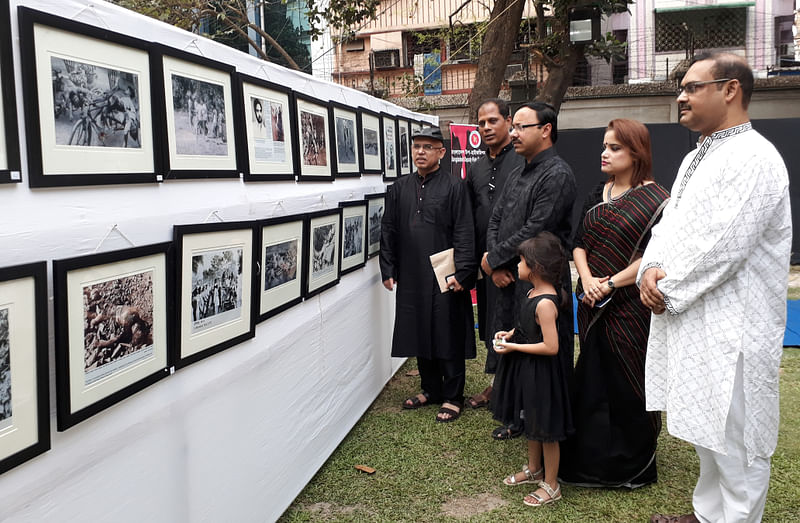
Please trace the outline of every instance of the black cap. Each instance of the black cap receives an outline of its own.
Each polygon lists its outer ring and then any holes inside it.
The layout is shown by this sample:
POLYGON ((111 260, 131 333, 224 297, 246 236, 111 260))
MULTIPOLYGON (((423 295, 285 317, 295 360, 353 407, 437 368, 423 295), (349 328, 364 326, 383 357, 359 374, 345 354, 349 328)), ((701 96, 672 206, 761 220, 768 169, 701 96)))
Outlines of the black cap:
POLYGON ((427 138, 439 141, 444 143, 444 139, 439 127, 422 127, 421 129, 415 132, 411 136, 412 140, 416 138, 427 138))

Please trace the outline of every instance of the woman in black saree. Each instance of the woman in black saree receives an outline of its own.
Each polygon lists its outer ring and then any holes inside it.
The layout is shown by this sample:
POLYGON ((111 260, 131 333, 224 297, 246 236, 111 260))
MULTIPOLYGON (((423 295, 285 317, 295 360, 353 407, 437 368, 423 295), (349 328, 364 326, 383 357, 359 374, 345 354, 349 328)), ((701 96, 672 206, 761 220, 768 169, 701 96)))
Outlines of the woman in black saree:
POLYGON ((587 199, 576 235, 573 257, 580 278, 577 285, 580 353, 576 366, 572 405, 576 433, 564 443, 560 478, 566 483, 584 486, 635 488, 657 481, 655 454, 657 437, 661 428, 660 412, 646 412, 644 397, 644 366, 651 312, 641 304, 635 278, 651 228, 669 197, 669 192, 652 180, 650 137, 646 127, 636 120, 617 119, 610 122, 605 134, 600 169, 608 175, 608 180, 597 187, 587 199))

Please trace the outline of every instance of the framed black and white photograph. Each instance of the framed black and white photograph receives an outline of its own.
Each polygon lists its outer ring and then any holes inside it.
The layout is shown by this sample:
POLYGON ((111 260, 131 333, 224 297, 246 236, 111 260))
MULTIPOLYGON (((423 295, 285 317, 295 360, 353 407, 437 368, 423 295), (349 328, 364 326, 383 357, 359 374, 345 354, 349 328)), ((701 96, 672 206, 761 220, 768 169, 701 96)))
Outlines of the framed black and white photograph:
POLYGON ((164 138, 163 159, 166 179, 239 177, 236 148, 238 130, 243 127, 237 117, 243 117, 243 111, 239 110, 233 96, 233 66, 190 53, 163 46, 156 46, 158 58, 152 75, 158 94, 161 133, 164 138))
POLYGON ((367 256, 371 258, 379 253, 380 248, 381 228, 381 221, 384 213, 385 203, 385 193, 375 193, 364 195, 367 202, 367 256))
POLYGON ((293 180, 296 174, 295 169, 293 139, 297 136, 295 115, 291 103, 292 93, 290 88, 239 73, 237 91, 242 101, 240 105, 244 111, 245 137, 239 145, 241 152, 241 164, 245 181, 260 181, 293 180))
POLYGON ((359 158, 363 173, 368 174, 382 174, 383 168, 381 129, 381 119, 380 114, 360 107, 358 115, 358 133, 361 143, 359 150, 359 158))
POLYGON ((335 144, 332 150, 334 162, 334 169, 336 177, 360 177, 359 143, 357 129, 357 114, 355 110, 335 102, 331 102, 331 135, 335 144))
POLYGON ((169 375, 169 352, 172 312, 170 307, 172 273, 171 242, 53 261, 56 340, 57 429, 63 431, 169 375))
POLYGON ((399 172, 400 176, 411 174, 414 170, 413 159, 411 152, 411 143, 410 124, 408 120, 400 119, 398 121, 398 159, 400 170, 399 172))
POLYGON ((20 6, 19 11, 22 70, 24 98, 29 185, 35 187, 154 182, 159 181, 159 153, 154 137, 151 62, 148 42, 26 8, 20 6))
POLYGON ((48 347, 47 274, 46 261, 29 264, 0 268, 0 474, 50 449, 48 347))
POLYGON ((306 283, 304 297, 310 297, 339 283, 339 256, 341 208, 320 211, 306 215, 306 252, 305 261, 306 283))
POLYGON ((301 215, 269 219, 259 222, 258 227, 260 249, 257 253, 260 270, 257 297, 258 321, 262 321, 287 309, 301 302, 304 286, 302 265, 304 257, 305 218, 301 215))
POLYGON ((331 158, 331 139, 329 123, 329 111, 327 103, 295 92, 296 112, 296 117, 298 124, 297 154, 299 162, 299 181, 332 181, 334 177, 331 158))
POLYGON ((180 368, 228 348, 254 336, 255 332, 252 310, 253 296, 253 257, 255 222, 226 222, 191 225, 179 225, 174 227, 174 238, 177 256, 177 324, 176 329, 177 345, 173 365, 180 368))
POLYGON ((0 183, 16 183, 21 182, 19 144, 15 80, 13 66, 10 15, 7 2, 0 4, 0 183))
POLYGON ((365 265, 367 248, 367 200, 358 200, 354 201, 340 202, 339 206, 342 208, 342 218, 340 226, 342 240, 340 250, 340 275, 348 273, 365 265))
POLYGON ((382 112, 381 117, 381 121, 383 156, 384 169, 383 174, 384 180, 393 180, 399 177, 399 164, 397 152, 397 124, 396 119, 382 112))

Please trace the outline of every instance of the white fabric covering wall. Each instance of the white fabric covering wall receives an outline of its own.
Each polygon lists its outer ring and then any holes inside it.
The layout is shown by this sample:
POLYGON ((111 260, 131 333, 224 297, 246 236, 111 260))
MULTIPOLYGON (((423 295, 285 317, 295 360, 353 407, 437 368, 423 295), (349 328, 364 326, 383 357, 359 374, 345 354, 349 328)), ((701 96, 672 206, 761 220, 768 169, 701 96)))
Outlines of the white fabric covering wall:
MULTIPOLYGON (((55 431, 55 382, 53 366, 53 325, 50 317, 50 393, 52 450, 0 476, 0 521, 220 522, 272 521, 280 516, 365 411, 400 364, 388 355, 395 297, 382 287, 375 257, 365 267, 343 277, 339 285, 258 325, 255 338, 190 366, 61 434, 55 431)), ((337 180, 332 183, 245 183, 240 180, 169 181, 159 184, 82 187, 31 190, 27 185, 23 107, 16 6, 21 5, 181 49, 235 65, 239 71, 275 82, 312 96, 437 123, 435 117, 419 115, 359 92, 269 64, 208 40, 100 1, 50 0, 10 0, 24 183, 0 185, 0 266, 64 258, 130 247, 120 234, 110 231, 114 225, 136 245, 172 240, 172 225, 205 222, 214 210, 225 221, 258 219, 307 212, 336 206, 340 200, 359 199, 365 194, 385 190, 379 176, 337 180)), ((49 309, 52 316, 52 284, 49 309)))

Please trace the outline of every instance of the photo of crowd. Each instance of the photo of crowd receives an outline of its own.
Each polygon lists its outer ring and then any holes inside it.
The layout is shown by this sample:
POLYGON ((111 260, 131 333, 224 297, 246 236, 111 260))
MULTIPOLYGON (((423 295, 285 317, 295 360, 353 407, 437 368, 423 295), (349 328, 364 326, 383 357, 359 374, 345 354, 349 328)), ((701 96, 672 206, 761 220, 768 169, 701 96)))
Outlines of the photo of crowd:
POLYGON ((275 288, 288 282, 293 281, 297 278, 297 265, 298 239, 293 239, 280 243, 266 246, 265 250, 264 277, 264 289, 265 291, 275 288))
POLYGON ((223 86, 178 75, 172 73, 172 95, 176 145, 176 153, 182 155, 201 155, 224 156, 228 154, 226 123, 226 110, 223 86))
POLYGON ((344 234, 343 257, 347 258, 354 256, 363 252, 363 246, 364 228, 363 217, 362 215, 344 217, 344 234))
POLYGON ((381 222, 384 210, 383 205, 381 201, 371 201, 368 209, 369 219, 369 245, 379 244, 381 231, 381 222))
POLYGON ((148 271, 85 286, 82 290, 83 299, 84 355, 85 386, 94 382, 150 356, 153 348, 153 286, 152 271, 148 271))
POLYGON ((192 324, 194 332, 200 330, 218 325, 233 317, 238 317, 242 306, 242 276, 243 248, 232 248, 199 253, 192 256, 192 324))
POLYGON ((355 142, 354 138, 355 134, 354 121, 347 118, 336 117, 336 130, 337 152, 337 156, 339 164, 351 164, 356 162, 356 155, 355 142))
POLYGON ((314 228, 313 233, 313 263, 311 277, 314 279, 333 271, 336 258, 336 237, 334 224, 325 224, 314 228))
POLYGON ((9 327, 8 308, 0 310, 0 428, 4 427, 12 416, 11 389, 10 346, 9 337, 9 327))
POLYGON ((141 148, 138 87, 139 83, 138 75, 73 60, 51 57, 55 141, 57 145, 136 148, 141 148))
POLYGON ((372 156, 379 156, 379 149, 378 134, 377 130, 370 128, 363 128, 364 140, 364 154, 372 156))
POLYGON ((303 160, 304 165, 315 166, 327 166, 325 135, 325 119, 323 116, 306 111, 300 111, 300 124, 302 140, 303 160))

